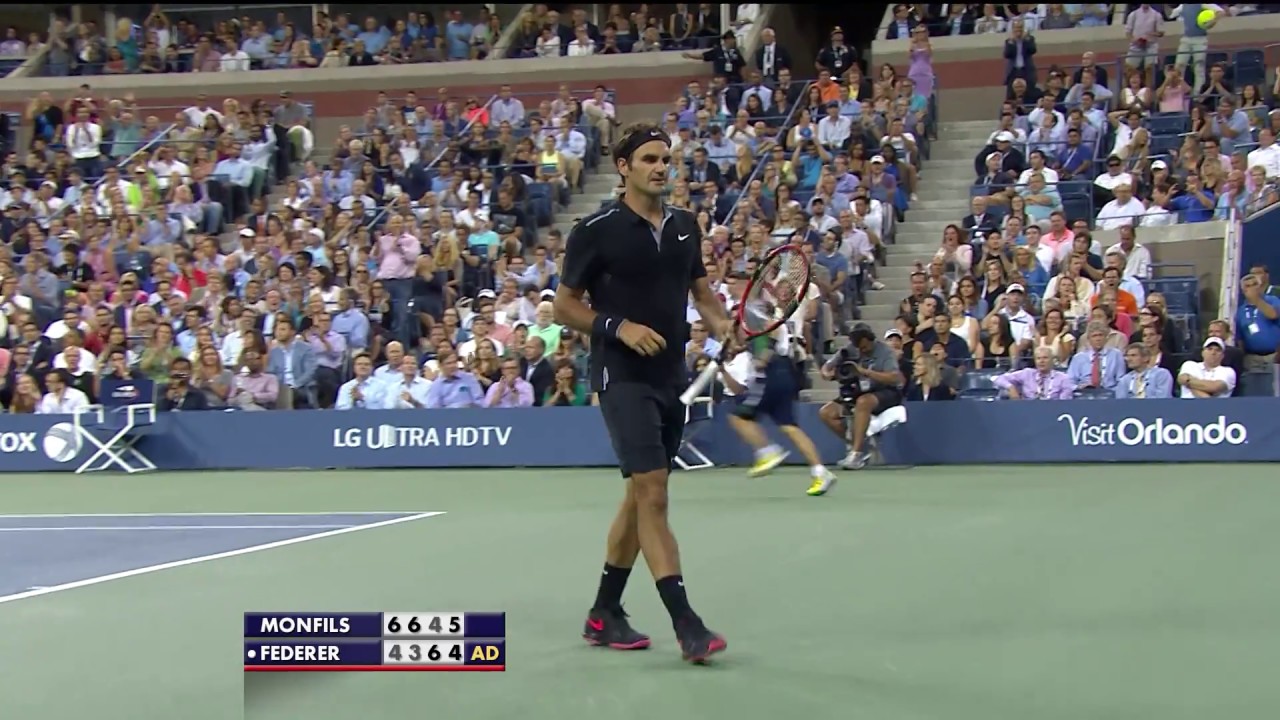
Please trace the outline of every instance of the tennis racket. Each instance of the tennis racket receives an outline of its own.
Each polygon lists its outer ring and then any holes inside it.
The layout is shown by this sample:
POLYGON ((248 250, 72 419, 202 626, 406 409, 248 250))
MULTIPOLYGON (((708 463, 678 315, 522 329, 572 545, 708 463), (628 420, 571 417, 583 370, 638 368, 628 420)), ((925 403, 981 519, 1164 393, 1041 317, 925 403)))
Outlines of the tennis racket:
MULTIPOLYGON (((748 340, 771 334, 792 316, 804 300, 810 281, 810 264, 802 249, 796 245, 789 244, 777 247, 767 254, 749 281, 734 315, 734 328, 748 340)), ((727 360, 732 338, 721 338, 722 347, 718 357, 713 359, 685 390, 680 399, 685 405, 691 405, 714 379, 721 364, 727 360)))

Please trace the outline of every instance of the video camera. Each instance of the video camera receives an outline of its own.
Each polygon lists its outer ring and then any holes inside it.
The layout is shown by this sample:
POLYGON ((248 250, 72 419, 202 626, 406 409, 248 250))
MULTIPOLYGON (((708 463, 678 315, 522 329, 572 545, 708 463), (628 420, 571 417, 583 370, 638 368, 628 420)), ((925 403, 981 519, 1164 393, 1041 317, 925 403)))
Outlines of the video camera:
MULTIPOLYGON (((858 371, 858 366, 869 367, 869 359, 862 357, 854 342, 850 342, 839 349, 832 361, 835 378, 839 385, 839 391, 838 402, 850 408, 862 392, 862 377, 858 371)), ((870 328, 864 323, 859 323, 849 333, 851 338, 859 328, 870 328)))

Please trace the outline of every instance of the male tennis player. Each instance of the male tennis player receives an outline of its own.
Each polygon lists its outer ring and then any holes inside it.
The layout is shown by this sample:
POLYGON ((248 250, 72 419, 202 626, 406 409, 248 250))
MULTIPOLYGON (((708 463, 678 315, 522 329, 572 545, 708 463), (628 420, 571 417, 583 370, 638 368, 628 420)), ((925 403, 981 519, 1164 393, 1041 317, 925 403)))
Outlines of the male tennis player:
MULTIPOLYGON (((721 373, 726 387, 742 400, 730 417, 731 427, 755 450, 755 462, 749 474, 754 477, 765 475, 782 463, 787 455, 778 444, 770 443, 759 422, 760 417, 769 417, 793 444, 809 464, 812 483, 807 492, 812 496, 824 495, 834 484, 837 477, 824 466, 812 441, 795 421, 794 408, 799 396, 795 369, 789 357, 791 340, 788 325, 784 322, 769 335, 750 339, 742 352, 750 355, 753 371, 745 386, 727 372, 721 373)), ((750 328, 752 315, 759 312, 758 303, 749 301, 743 308, 744 319, 750 328)))
POLYGON ((727 647, 725 639, 709 630, 690 606, 682 577, 677 543, 667 522, 668 474, 682 438, 686 407, 679 400, 685 381, 683 353, 689 334, 686 311, 690 291, 699 315, 713 333, 725 338, 730 320, 706 282, 700 251, 700 233, 693 214, 667 206, 662 199, 672 158, 670 137, 654 124, 636 124, 624 130, 611 155, 625 187, 622 196, 575 226, 568 239, 561 281, 554 302, 556 321, 591 336, 591 378, 626 484, 625 495, 608 535, 603 575, 583 633, 589 643, 621 649, 648 648, 649 638, 631 628, 620 602, 637 554, 642 552, 672 621, 684 658, 697 664, 727 647))

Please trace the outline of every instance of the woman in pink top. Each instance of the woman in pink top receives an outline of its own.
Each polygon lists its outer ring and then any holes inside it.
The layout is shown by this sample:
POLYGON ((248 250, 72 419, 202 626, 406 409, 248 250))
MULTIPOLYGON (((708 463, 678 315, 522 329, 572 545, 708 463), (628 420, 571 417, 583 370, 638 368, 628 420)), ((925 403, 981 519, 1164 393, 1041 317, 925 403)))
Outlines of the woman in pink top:
POLYGON ((1187 113, 1189 104, 1188 100, 1191 89, 1186 83, 1182 72, 1173 66, 1166 66, 1164 76, 1164 81, 1156 92, 1157 108, 1160 113, 1187 113))

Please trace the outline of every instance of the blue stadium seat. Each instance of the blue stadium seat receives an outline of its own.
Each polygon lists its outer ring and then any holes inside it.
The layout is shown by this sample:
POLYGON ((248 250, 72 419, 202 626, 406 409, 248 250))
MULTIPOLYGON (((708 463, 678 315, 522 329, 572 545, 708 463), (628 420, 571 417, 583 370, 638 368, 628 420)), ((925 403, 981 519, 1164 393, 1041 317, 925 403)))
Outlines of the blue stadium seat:
POLYGON ((1189 115, 1182 114, 1155 115, 1147 119, 1146 123, 1149 130, 1153 135, 1179 135, 1188 131, 1189 127, 1189 115))
POLYGON ((1237 87, 1245 85, 1260 85, 1266 82, 1266 68, 1264 51, 1259 49, 1239 50, 1235 55, 1234 72, 1235 83, 1237 87))
POLYGON ((993 401, 998 399, 1000 392, 993 382, 994 378, 1001 373, 997 371, 981 370, 967 371, 962 377, 959 398, 969 400, 993 401))

